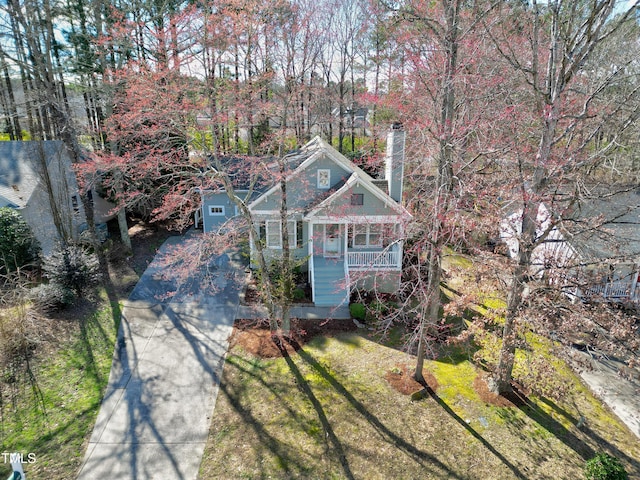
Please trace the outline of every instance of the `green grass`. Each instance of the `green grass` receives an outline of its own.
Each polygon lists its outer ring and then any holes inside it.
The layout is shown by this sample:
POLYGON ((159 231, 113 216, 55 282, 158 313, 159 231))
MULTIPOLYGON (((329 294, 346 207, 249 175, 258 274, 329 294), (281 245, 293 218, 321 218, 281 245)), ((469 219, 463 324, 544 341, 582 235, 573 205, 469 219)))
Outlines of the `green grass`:
POLYGON ((435 396, 415 402, 391 388, 383 376, 397 365, 406 364, 412 369, 414 357, 354 334, 343 334, 333 337, 318 337, 290 358, 256 359, 237 345, 229 352, 200 474, 201 479, 235 478, 322 479, 328 478, 409 479, 571 479, 582 478, 582 466, 592 452, 606 450, 621 458, 632 475, 640 475, 640 449, 636 438, 622 427, 615 417, 586 391, 580 389, 580 382, 568 369, 558 371, 563 380, 576 388, 562 403, 532 396, 529 403, 519 408, 496 407, 482 402, 472 386, 478 371, 464 351, 454 351, 439 360, 426 362, 426 368, 434 374, 440 386, 435 396), (589 430, 578 430, 574 423, 580 414, 589 417, 589 430))
MULTIPOLYGON (((25 465, 25 472, 29 479, 73 478, 83 458, 86 442, 93 426, 108 379, 120 313, 118 305, 110 303, 103 299, 98 304, 97 309, 88 312, 84 318, 75 318, 75 323, 69 330, 67 339, 36 353, 36 357, 31 362, 33 383, 21 376, 15 384, 2 384, 3 394, 1 435, 3 452, 35 453, 36 463, 25 465)), ((0 478, 6 478, 10 472, 8 466, 0 462, 0 478)))

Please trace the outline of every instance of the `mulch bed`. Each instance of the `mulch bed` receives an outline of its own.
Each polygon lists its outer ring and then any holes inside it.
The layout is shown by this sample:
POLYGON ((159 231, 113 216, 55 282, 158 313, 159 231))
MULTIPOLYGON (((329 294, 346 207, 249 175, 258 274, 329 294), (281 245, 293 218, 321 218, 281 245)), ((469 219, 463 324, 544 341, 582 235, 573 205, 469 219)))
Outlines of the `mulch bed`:
POLYGON ((239 345, 250 354, 262 358, 273 358, 282 357, 283 353, 280 345, 291 355, 315 337, 319 335, 331 336, 346 332, 351 332, 357 330, 356 325, 350 320, 339 320, 335 319, 321 320, 292 319, 291 323, 292 327, 290 337, 282 341, 280 337, 271 333, 268 322, 263 320, 240 320, 235 321, 234 329, 230 338, 230 348, 239 345))
POLYGON ((520 387, 514 385, 512 392, 499 395, 490 391, 486 379, 482 374, 478 374, 474 380, 473 386, 476 392, 484 403, 500 407, 519 407, 527 404, 527 396, 520 387))
MULTIPOLYGON (((404 395, 409 395, 422 390, 426 387, 414 379, 412 373, 408 371, 407 365, 397 365, 394 369, 386 373, 384 377, 387 381, 395 390, 404 395)), ((432 391, 436 392, 439 386, 437 381, 431 372, 423 371, 423 376, 427 384, 432 391)))

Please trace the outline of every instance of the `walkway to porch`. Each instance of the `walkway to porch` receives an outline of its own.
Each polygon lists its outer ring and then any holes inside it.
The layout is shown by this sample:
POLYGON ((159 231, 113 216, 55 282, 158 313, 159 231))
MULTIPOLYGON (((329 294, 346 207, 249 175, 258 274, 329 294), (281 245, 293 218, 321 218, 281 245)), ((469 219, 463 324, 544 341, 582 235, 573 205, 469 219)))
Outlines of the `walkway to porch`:
POLYGON ((344 258, 326 258, 322 256, 314 255, 312 260, 314 276, 312 280, 312 287, 314 291, 314 302, 316 306, 335 306, 343 303, 348 304, 348 294, 347 281, 345 275, 345 271, 344 258))

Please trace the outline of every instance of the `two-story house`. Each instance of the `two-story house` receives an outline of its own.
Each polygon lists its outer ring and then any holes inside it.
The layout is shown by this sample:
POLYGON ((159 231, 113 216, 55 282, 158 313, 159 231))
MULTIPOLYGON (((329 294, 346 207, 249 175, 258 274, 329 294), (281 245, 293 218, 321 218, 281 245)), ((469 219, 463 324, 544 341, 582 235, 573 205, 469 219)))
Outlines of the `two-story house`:
MULTIPOLYGON (((577 299, 640 303, 640 189, 628 187, 619 192, 606 191, 601 196, 576 202, 569 208, 562 204, 562 216, 553 211, 545 204, 539 204, 536 234, 543 239, 532 252, 530 273, 535 278, 543 279, 563 289, 568 296, 577 299)), ((507 246, 510 257, 515 258, 519 251, 522 222, 522 209, 517 209, 500 223, 501 237, 507 246)))
MULTIPOLYGON (((397 124, 388 134, 384 179, 374 179, 318 136, 286 158, 291 169, 286 179, 289 244, 293 257, 303 262, 311 284, 313 302, 319 306, 335 306, 347 301, 351 288, 356 287, 392 293, 399 287, 402 262, 404 226, 411 216, 402 205, 405 131, 397 124)), ((254 221, 258 223, 259 238, 251 238, 251 255, 256 256, 255 241, 262 241, 269 256, 276 257, 283 248, 280 216, 281 198, 280 182, 275 182, 272 186, 256 196, 249 205, 254 221)), ((210 231, 206 225, 216 225, 231 213, 232 207, 218 195, 204 196, 202 212, 204 231, 210 231), (207 216, 217 218, 218 222, 207 221, 207 216)))
POLYGON ((84 226, 85 216, 70 158, 62 142, 58 141, 0 141, 0 207, 9 207, 18 210, 30 227, 41 248, 44 255, 48 255, 60 238, 60 229, 67 238, 77 239, 84 226))

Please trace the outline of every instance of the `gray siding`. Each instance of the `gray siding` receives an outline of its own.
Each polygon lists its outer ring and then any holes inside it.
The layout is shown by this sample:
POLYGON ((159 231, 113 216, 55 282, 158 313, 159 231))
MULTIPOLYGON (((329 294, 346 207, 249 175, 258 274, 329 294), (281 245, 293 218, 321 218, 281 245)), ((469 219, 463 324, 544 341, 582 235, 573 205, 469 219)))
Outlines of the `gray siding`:
MULTIPOLYGON (((350 174, 334 161, 324 155, 294 178, 288 181, 287 200, 290 209, 301 209, 316 201, 321 196, 325 194, 333 187, 346 179, 350 174), (330 188, 317 188, 317 172, 321 169, 330 171, 330 188)), ((279 188, 256 206, 255 210, 264 211, 271 211, 280 209, 281 197, 279 188)))
POLYGON ((365 215, 397 215, 397 213, 391 206, 385 205, 385 203, 361 185, 355 186, 345 192, 331 203, 331 206, 321 210, 317 215, 321 216, 351 217, 365 215), (351 206, 351 194, 363 194, 363 205, 359 206, 351 206))
MULTIPOLYGON (((53 249, 60 240, 60 237, 53 221, 53 216, 49 201, 48 195, 42 190, 37 190, 32 196, 27 206, 19 211, 31 229, 34 236, 38 241, 42 251, 42 255, 47 256, 51 254, 53 249)), ((69 210, 65 212, 61 212, 70 231, 72 238, 78 240, 79 228, 84 220, 84 214, 79 212, 73 216, 69 210)))
MULTIPOLYGON (((309 224, 306 222, 302 222, 302 238, 296 238, 296 244, 301 246, 297 248, 291 248, 291 254, 294 260, 303 260, 309 255, 308 248, 308 242, 309 224)), ((265 248, 265 259, 269 261, 280 257, 283 249, 265 248)), ((255 221, 262 225, 267 220, 275 220, 275 218, 262 216, 263 217, 256 217, 255 221)), ((302 267, 303 272, 307 267, 307 261, 302 267)), ((295 224, 301 221, 298 219, 295 224)))
POLYGON ((207 233, 214 231, 229 219, 235 216, 235 205, 224 191, 217 193, 211 193, 203 195, 202 209, 203 231, 207 233), (224 211, 224 215, 212 214, 209 207, 221 207, 224 211))
POLYGON ((44 152, 47 157, 47 169, 52 189, 51 196, 47 191, 42 168, 34 155, 39 155, 39 151, 32 142, 25 142, 22 152, 25 161, 32 162, 35 175, 34 179, 36 185, 24 208, 20 208, 20 213, 30 227, 42 250, 44 256, 49 255, 60 240, 60 236, 55 224, 51 202, 55 202, 62 227, 68 236, 74 240, 78 240, 82 227, 86 228, 86 219, 82 203, 79 196, 77 183, 70 160, 62 143, 58 142, 44 142, 44 152), (76 201, 71 200, 75 197, 76 201))

